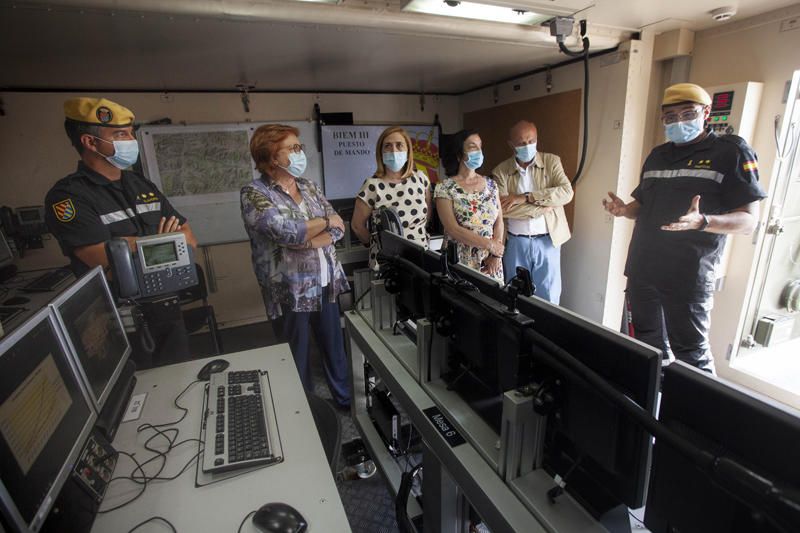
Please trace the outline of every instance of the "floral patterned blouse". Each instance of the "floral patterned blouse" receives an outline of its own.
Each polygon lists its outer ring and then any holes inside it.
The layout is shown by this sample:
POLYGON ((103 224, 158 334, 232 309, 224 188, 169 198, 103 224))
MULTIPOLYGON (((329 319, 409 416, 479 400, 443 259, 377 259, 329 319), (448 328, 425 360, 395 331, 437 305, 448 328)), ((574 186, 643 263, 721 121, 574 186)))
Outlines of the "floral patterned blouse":
MULTIPOLYGON (((290 246, 303 244, 306 240, 306 221, 313 218, 336 214, 333 208, 314 183, 302 178, 296 178, 297 185, 307 210, 302 210, 290 195, 265 175, 241 189, 241 214, 251 243, 253 268, 264 293, 267 315, 271 319, 281 316, 281 304, 290 306, 293 311, 302 312, 320 311, 322 300, 321 269, 326 262, 332 290, 328 291, 329 301, 335 302, 337 295, 350 289, 333 244, 321 248, 327 261, 321 262, 318 249, 295 249, 290 246)), ((330 228, 333 243, 342 238, 343 232, 336 228, 330 228)))
MULTIPOLYGON (((470 230, 485 238, 493 239, 494 224, 500 212, 497 184, 492 179, 486 178, 486 185, 483 190, 475 192, 467 192, 452 178, 448 178, 436 185, 434 197, 452 200, 455 219, 460 226, 470 230)), ((458 242, 458 257, 460 263, 476 270, 481 271, 482 264, 489 255, 489 251, 458 242)), ((502 267, 497 274, 490 276, 501 282, 503 281, 502 267)), ((444 248, 449 240, 454 240, 445 234, 444 248)))

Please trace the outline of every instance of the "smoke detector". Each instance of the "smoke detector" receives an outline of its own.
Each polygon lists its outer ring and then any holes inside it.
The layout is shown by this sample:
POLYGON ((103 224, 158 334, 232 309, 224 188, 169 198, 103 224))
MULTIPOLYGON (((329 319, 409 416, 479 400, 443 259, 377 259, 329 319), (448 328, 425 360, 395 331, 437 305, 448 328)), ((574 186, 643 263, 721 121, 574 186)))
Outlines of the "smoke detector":
POLYGON ((709 12, 713 20, 717 22, 722 22, 726 21, 730 19, 737 14, 737 8, 734 6, 726 6, 724 7, 717 8, 709 12))

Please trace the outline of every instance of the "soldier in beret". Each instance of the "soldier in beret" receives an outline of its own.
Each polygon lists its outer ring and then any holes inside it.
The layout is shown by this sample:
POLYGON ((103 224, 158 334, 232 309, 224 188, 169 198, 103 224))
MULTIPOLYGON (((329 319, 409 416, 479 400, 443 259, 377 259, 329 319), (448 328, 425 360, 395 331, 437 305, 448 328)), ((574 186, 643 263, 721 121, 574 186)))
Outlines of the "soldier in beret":
POLYGON ((708 336, 716 273, 727 234, 751 234, 759 219, 759 201, 766 196, 759 184, 757 157, 752 149, 742 138, 735 135, 719 135, 706 129, 712 99, 705 90, 695 84, 681 83, 666 88, 660 115, 668 142, 653 149, 644 163, 640 184, 632 193, 633 201, 626 203, 610 191, 603 201, 605 209, 614 216, 622 216, 636 220, 625 269, 628 282, 626 291, 636 338, 702 370, 715 373, 708 336))
POLYGON ((133 250, 136 237, 161 233, 180 231, 184 233, 189 244, 196 247, 196 240, 186 219, 179 214, 153 183, 129 169, 138 159, 139 152, 133 129, 134 115, 130 110, 109 100, 81 97, 68 100, 64 103, 65 119, 64 125, 68 138, 81 157, 76 171, 60 180, 50 189, 45 199, 46 220, 48 227, 59 243, 63 252, 70 260, 72 270, 78 277, 96 265, 108 266, 105 248, 105 242, 114 237, 126 237, 133 250))
MULTIPOLYGON (((134 114, 125 107, 106 99, 79 97, 64 102, 65 121, 64 125, 68 138, 80 156, 76 171, 56 182, 47 194, 45 201, 46 221, 49 229, 58 241, 64 255, 70 259, 70 266, 77 277, 99 264, 105 268, 109 265, 105 244, 112 238, 125 238, 133 252, 137 237, 172 232, 183 232, 190 246, 196 246, 196 240, 186 219, 180 215, 154 184, 129 168, 138 161, 139 149, 134 134, 134 114)), ((188 356, 188 339, 179 306, 170 306, 171 311, 155 315, 155 307, 144 305, 143 310, 156 350, 152 354, 149 349, 136 350, 134 354, 140 367, 151 366, 154 360, 162 364, 188 356)))

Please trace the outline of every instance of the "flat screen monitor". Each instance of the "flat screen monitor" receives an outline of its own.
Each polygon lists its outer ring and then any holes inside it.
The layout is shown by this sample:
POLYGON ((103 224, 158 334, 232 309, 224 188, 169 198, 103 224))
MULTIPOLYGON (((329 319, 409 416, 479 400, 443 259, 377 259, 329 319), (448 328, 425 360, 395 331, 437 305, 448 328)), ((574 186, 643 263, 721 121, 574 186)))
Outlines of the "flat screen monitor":
POLYGON ((8 265, 12 263, 14 259, 12 251, 6 239, 4 232, 0 229, 0 267, 8 265))
POLYGON ((5 520, 14 530, 38 532, 71 469, 97 418, 76 369, 68 355, 68 349, 61 334, 52 311, 48 306, 0 342, 0 505, 5 520))
MULTIPOLYGON (((568 376, 552 362, 535 342, 535 335, 529 334, 533 364, 560 381, 561 406, 558 417, 549 417, 544 463, 546 469, 563 477, 569 472, 567 490, 593 514, 599 516, 621 503, 633 508, 642 507, 645 498, 652 450, 652 439, 648 432, 591 386, 568 376)), ((533 319, 532 330, 556 345, 654 417, 660 378, 661 351, 621 334, 563 308, 537 297, 520 297, 516 305, 520 312, 533 319)))
MULTIPOLYGON (((622 503, 633 508, 642 507, 645 498, 652 447, 649 433, 591 387, 563 372, 563 364, 551 364, 560 357, 548 356, 536 343, 534 334, 529 333, 518 342, 511 328, 499 326, 496 322, 509 300, 509 294, 491 279, 470 269, 458 266, 450 270, 477 287, 483 296, 494 300, 497 311, 487 314, 485 305, 479 310, 484 324, 480 335, 468 333, 479 322, 474 318, 460 331, 475 339, 460 341, 460 351, 472 350, 472 358, 478 359, 492 353, 503 354, 495 363, 499 386, 507 389, 509 379, 558 382, 560 399, 557 416, 549 416, 544 455, 544 468, 563 477, 569 473, 566 488, 592 515, 599 516, 622 503), (488 341, 498 348, 488 351, 486 345, 488 341), (510 355, 519 344, 519 354, 510 355)), ((519 297, 516 306, 522 315, 533 319, 533 323, 527 327, 549 340, 652 415, 656 412, 656 400, 660 377, 660 351, 538 297, 519 297)), ((468 307, 461 314, 463 320, 479 312, 468 307)), ((491 415, 490 402, 484 399, 479 404, 491 415)), ((483 370, 482 375, 490 378, 493 373, 483 370)), ((501 406, 497 406, 493 412, 496 419, 501 406)), ((509 318, 505 325, 517 320, 509 318)))
POLYGON ((800 413, 767 398, 679 362, 665 368, 659 422, 711 456, 733 460, 748 471, 774 485, 779 490, 765 503, 758 498, 765 493, 749 476, 737 476, 735 469, 718 467, 720 476, 713 478, 710 472, 700 468, 668 444, 657 439, 654 451, 653 467, 644 522, 653 533, 722 531, 734 533, 800 531, 800 413), (725 489, 726 481, 753 489, 746 503, 734 498, 725 489))
POLYGON ((101 267, 96 267, 87 273, 51 303, 61 327, 70 350, 77 360, 77 366, 84 380, 97 412, 101 411, 130 354, 131 350, 123 325, 101 267))

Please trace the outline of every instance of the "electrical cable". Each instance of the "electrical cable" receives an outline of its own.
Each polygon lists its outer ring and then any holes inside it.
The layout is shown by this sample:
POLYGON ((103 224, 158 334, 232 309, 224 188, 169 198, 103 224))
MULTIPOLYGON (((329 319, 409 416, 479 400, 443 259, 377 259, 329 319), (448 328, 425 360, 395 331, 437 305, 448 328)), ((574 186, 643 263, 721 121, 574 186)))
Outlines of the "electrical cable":
POLYGON ((372 289, 372 286, 371 286, 367 288, 367 290, 362 293, 354 302, 352 308, 356 309, 358 305, 364 297, 368 294, 369 294, 372 289))
POLYGON ((153 516, 141 522, 128 531, 128 533, 131 533, 142 526, 150 522, 157 520, 161 520, 169 526, 173 533, 177 533, 177 530, 171 522, 165 518, 160 516, 153 516))
POLYGON ((249 518, 257 512, 257 510, 253 510, 248 513, 241 522, 237 530, 237 533, 241 533, 242 528, 244 524, 247 520, 249 518))
POLYGON ((145 440, 143 447, 155 455, 141 463, 133 454, 123 451, 116 451, 116 455, 123 455, 129 457, 136 466, 128 476, 116 476, 110 480, 109 484, 117 480, 128 480, 141 486, 141 490, 132 498, 125 502, 109 509, 98 511, 98 514, 104 514, 126 506, 140 497, 146 490, 148 483, 155 481, 171 481, 181 476, 198 459, 202 452, 201 449, 189 459, 176 474, 168 476, 161 476, 167 464, 168 455, 173 449, 190 442, 201 442, 200 439, 190 438, 179 441, 180 429, 173 427, 169 427, 163 430, 159 429, 168 426, 173 426, 183 421, 188 413, 188 409, 180 405, 177 401, 195 384, 202 380, 195 380, 187 385, 176 397, 173 401, 175 407, 184 412, 176 421, 153 425, 149 423, 141 424, 137 429, 137 433, 150 430, 155 432, 145 440), (154 475, 149 475, 145 472, 144 467, 161 458, 161 463, 154 475), (158 437, 162 437, 166 442, 167 447, 164 452, 151 443, 158 437))
POLYGON ((572 186, 576 185, 582 174, 584 168, 588 146, 588 133, 589 127, 588 123, 589 111, 589 88, 590 84, 589 65, 589 51, 590 43, 589 39, 586 35, 586 20, 580 21, 583 50, 579 52, 575 52, 567 48, 561 40, 558 43, 560 51, 571 57, 583 57, 584 73, 583 102, 583 113, 584 119, 581 158, 575 175, 571 182, 572 186))

